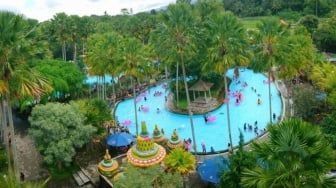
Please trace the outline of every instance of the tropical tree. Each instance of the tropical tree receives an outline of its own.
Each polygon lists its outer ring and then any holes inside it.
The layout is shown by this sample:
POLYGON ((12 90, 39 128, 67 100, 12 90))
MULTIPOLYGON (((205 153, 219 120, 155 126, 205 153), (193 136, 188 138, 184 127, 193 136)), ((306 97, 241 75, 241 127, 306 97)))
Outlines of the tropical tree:
POLYGON ((47 183, 49 182, 50 178, 47 178, 47 179, 43 181, 33 182, 27 182, 23 183, 16 177, 15 173, 13 173, 12 171, 7 174, 9 175, 1 175, 0 178, 0 184, 5 187, 8 188, 45 188, 47 183))
MULTIPOLYGON (((21 99, 26 96, 39 99, 42 94, 51 92, 51 88, 47 80, 34 70, 25 66, 25 62, 34 58, 36 53, 39 53, 39 48, 43 48, 44 46, 36 40, 36 33, 35 26, 29 24, 21 15, 17 15, 11 12, 5 11, 0 11, 0 63, 1 67, 0 76, 0 92, 1 96, 0 105, 2 131, 1 140, 2 142, 5 138, 5 143, 7 147, 7 153, 10 154, 8 146, 8 139, 3 135, 8 135, 15 136, 13 122, 11 103, 11 99, 14 97, 21 99)), ((12 149, 14 161, 14 172, 16 172, 16 156, 15 139, 12 139, 12 149)))
POLYGON ((183 183, 181 175, 177 173, 166 173, 162 167, 158 165, 151 166, 147 168, 139 168, 128 164, 125 169, 124 171, 125 175, 120 177, 115 181, 113 183, 115 187, 122 188, 130 188, 128 187, 137 188, 141 188, 145 187, 150 188, 158 188, 162 187, 167 188, 179 188, 183 187, 183 183))
MULTIPOLYGON (((50 99, 51 100, 61 101, 65 99, 69 100, 78 98, 83 87, 83 80, 85 79, 85 75, 81 72, 77 65, 72 63, 66 62, 62 60, 40 60, 29 63, 30 67, 34 68, 38 71, 45 77, 49 80, 54 90, 51 94, 50 99)), ((46 98, 50 96, 45 96, 46 98)))
POLYGON ((136 81, 140 82, 141 78, 143 77, 144 67, 144 56, 143 51, 144 47, 141 42, 137 39, 132 37, 133 38, 127 38, 122 41, 122 48, 121 55, 122 59, 121 64, 119 69, 116 69, 119 71, 130 78, 131 82, 131 85, 133 89, 134 111, 135 115, 136 133, 137 136, 138 134, 138 119, 137 115, 136 96, 136 91, 135 87, 136 85, 136 81))
POLYGON ((319 23, 318 27, 313 34, 313 37, 316 44, 319 50, 325 52, 330 52, 335 53, 336 51, 336 15, 333 16, 325 19, 319 23))
POLYGON ((194 23, 194 18, 192 14, 191 4, 182 2, 177 2, 177 4, 169 5, 167 10, 162 15, 162 22, 158 25, 156 30, 154 31, 157 38, 155 47, 160 57, 167 57, 164 59, 169 59, 174 61, 178 70, 178 65, 181 65, 187 101, 187 105, 191 128, 192 132, 193 142, 193 147, 195 151, 197 151, 192 114, 190 106, 190 99, 187 80, 186 69, 186 63, 189 57, 195 50, 194 42, 196 36, 195 34, 196 30, 194 23), (163 52, 167 52, 164 55, 163 52))
POLYGON ((258 158, 258 164, 256 168, 244 170, 242 178, 242 186, 245 187, 301 187, 336 187, 336 177, 326 175, 335 165, 334 154, 330 144, 325 140, 319 128, 299 119, 287 119, 275 125, 268 125, 269 137, 268 141, 254 142, 251 144, 251 148, 258 158))
POLYGON ((336 89, 335 91, 336 83, 335 77, 336 75, 336 67, 332 63, 326 62, 325 63, 319 64, 314 65, 310 74, 309 73, 309 77, 312 81, 315 86, 316 86, 323 92, 327 95, 327 99, 328 103, 332 105, 335 109, 336 105, 336 89))
POLYGON ((29 132, 35 143, 41 150, 45 161, 49 165, 54 165, 60 168, 70 165, 76 153, 76 148, 80 148, 89 141, 96 130, 93 126, 84 123, 85 117, 83 113, 79 110, 79 106, 73 102, 69 104, 53 103, 48 103, 45 105, 38 105, 33 108, 29 121, 31 125, 29 132))
MULTIPOLYGON (((248 57, 250 56, 247 39, 247 34, 243 26, 239 21, 232 13, 228 12, 224 12, 221 14, 213 15, 210 20, 208 24, 211 38, 211 43, 208 49, 209 59, 203 66, 203 70, 213 70, 217 73, 223 76, 224 81, 225 95, 228 93, 228 86, 226 74, 227 70, 233 66, 237 65, 241 65, 246 66, 248 63, 248 57)), ((227 114, 227 122, 229 133, 229 140, 231 147, 231 151, 233 146, 232 141, 231 132, 229 102, 226 106, 227 114)))
POLYGON ((62 58, 65 62, 67 60, 66 49, 66 41, 68 37, 69 30, 67 27, 67 25, 68 15, 63 12, 62 13, 58 13, 54 15, 54 16, 51 20, 51 25, 50 29, 52 33, 56 36, 58 41, 61 43, 62 58))
MULTIPOLYGON (((264 72, 262 71, 268 72, 268 77, 269 83, 275 79, 272 71, 274 67, 282 62, 288 61, 288 56, 285 54, 290 52, 290 48, 285 45, 284 39, 290 35, 287 28, 289 26, 285 24, 281 24, 280 20, 274 18, 272 19, 267 19, 261 20, 261 24, 257 24, 257 30, 253 30, 251 37, 252 47, 255 54, 255 58, 251 62, 251 66, 254 70, 260 72, 264 72)), ((268 84, 269 88, 269 107, 270 105, 269 113, 270 121, 272 124, 272 113, 271 90, 271 85, 272 84, 268 84)))
POLYGON ((239 140, 239 145, 238 149, 234 151, 234 153, 229 156, 228 170, 226 169, 222 171, 222 175, 220 177, 219 187, 236 188, 240 188, 241 178, 244 169, 251 169, 255 167, 256 165, 256 159, 253 153, 244 149, 245 142, 244 141, 243 135, 240 131, 239 140))
MULTIPOLYGON (((100 34, 95 34, 90 37, 88 43, 88 47, 86 59, 87 60, 85 63, 88 68, 88 72, 92 75, 96 75, 100 77, 103 83, 97 83, 103 85, 103 92, 97 97, 101 96, 104 100, 106 95, 105 84, 105 75, 110 74, 112 78, 111 82, 112 82, 113 95, 116 96, 115 91, 115 85, 114 78, 121 76, 119 71, 118 66, 120 66, 121 58, 121 36, 113 31, 108 33, 100 34)), ((114 104, 116 99, 114 96, 114 104)))
POLYGON ((187 174, 191 171, 195 169, 195 164, 196 160, 194 156, 189 152, 186 151, 182 148, 176 148, 171 151, 164 160, 165 167, 167 168, 167 171, 175 173, 176 172, 183 174, 187 174))
POLYGON ((192 155, 192 153, 186 151, 182 148, 178 148, 174 149, 168 154, 164 160, 165 167, 167 171, 173 173, 177 173, 183 175, 185 185, 187 182, 187 176, 191 171, 195 170, 196 161, 195 156, 192 155))
POLYGON ((97 127, 102 126, 104 122, 112 120, 111 110, 110 109, 106 101, 99 99, 94 98, 96 99, 86 99, 77 101, 75 102, 79 105, 79 109, 85 116, 85 124, 89 124, 94 126, 97 127))

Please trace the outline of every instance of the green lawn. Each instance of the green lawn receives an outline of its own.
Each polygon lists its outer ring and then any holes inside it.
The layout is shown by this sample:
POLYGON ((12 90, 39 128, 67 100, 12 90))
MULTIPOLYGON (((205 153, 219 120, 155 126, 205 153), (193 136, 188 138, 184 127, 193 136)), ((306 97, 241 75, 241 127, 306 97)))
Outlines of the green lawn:
POLYGON ((262 16, 258 17, 250 17, 240 18, 240 19, 245 27, 245 28, 250 29, 256 28, 256 26, 259 22, 260 24, 260 21, 264 19, 268 19, 272 17, 270 16, 262 16))

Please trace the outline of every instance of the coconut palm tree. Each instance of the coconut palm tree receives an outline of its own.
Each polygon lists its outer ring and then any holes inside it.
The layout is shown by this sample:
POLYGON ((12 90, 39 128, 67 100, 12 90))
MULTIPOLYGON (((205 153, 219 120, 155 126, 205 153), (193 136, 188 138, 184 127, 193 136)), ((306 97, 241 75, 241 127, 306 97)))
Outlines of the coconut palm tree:
POLYGON ((192 12, 191 5, 183 2, 179 2, 173 5, 169 5, 167 11, 162 14, 162 23, 157 27, 156 31, 159 36, 159 40, 156 41, 160 43, 161 47, 157 49, 158 53, 166 59, 174 60, 177 65, 177 71, 179 64, 181 66, 185 89, 187 101, 187 105, 190 122, 191 130, 192 130, 193 146, 196 153, 197 151, 196 142, 191 108, 190 107, 190 99, 187 80, 186 70, 185 66, 189 56, 190 56, 195 49, 194 41, 196 40, 195 30, 196 28, 194 24, 195 22, 192 12), (166 54, 160 54, 163 52, 163 48, 167 49, 166 54))
POLYGON ((11 139, 12 152, 10 152, 8 145, 7 135, 13 137, 15 136, 13 122, 11 103, 11 99, 14 97, 18 98, 19 100, 26 96, 35 98, 38 102, 42 94, 51 92, 52 89, 47 80, 34 70, 28 68, 25 64, 25 62, 34 58, 34 54, 37 54, 42 46, 36 40, 36 27, 29 25, 27 21, 20 15, 16 15, 13 13, 6 11, 0 11, 0 64, 1 68, 0 75, 0 106, 2 131, 1 140, 5 139, 8 156, 12 156, 14 163, 14 173, 17 169, 16 162, 16 154, 15 139, 11 139))
MULTIPOLYGON (((243 26, 239 21, 232 13, 228 12, 224 12, 220 14, 213 15, 209 22, 208 22, 211 39, 211 43, 208 49, 209 56, 210 60, 203 65, 203 70, 213 70, 219 74, 223 75, 225 92, 226 96, 228 92, 228 87, 226 75, 227 70, 231 67, 237 65, 244 65, 246 66, 248 62, 248 58, 250 55, 248 47, 247 34, 243 26)), ((227 114, 227 122, 229 133, 229 140, 231 147, 231 151, 233 146, 232 142, 230 118, 229 102, 226 106, 227 114)))
POLYGON ((300 119, 287 119, 273 126, 271 124, 268 126, 269 136, 268 140, 261 142, 254 142, 251 144, 251 148, 258 158, 258 164, 256 168, 244 170, 242 178, 242 186, 245 187, 294 187, 336 187, 336 177, 326 175, 335 166, 333 150, 330 145, 325 139, 319 128, 300 119))

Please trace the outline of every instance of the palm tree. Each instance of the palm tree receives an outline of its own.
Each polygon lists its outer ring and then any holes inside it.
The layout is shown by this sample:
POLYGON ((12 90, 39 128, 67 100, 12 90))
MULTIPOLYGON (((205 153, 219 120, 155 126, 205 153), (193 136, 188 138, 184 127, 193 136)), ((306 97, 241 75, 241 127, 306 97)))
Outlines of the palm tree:
POLYGON ((186 59, 195 49, 194 43, 195 39, 195 32, 194 19, 192 14, 191 5, 187 3, 179 2, 174 5, 169 5, 167 11, 162 14, 162 22, 155 31, 159 38, 156 42, 160 42, 155 46, 162 46, 157 49, 159 55, 167 58, 164 59, 175 60, 177 67, 178 71, 178 65, 181 65, 186 95, 187 101, 188 111, 192 133, 193 143, 193 147, 196 153, 197 151, 196 142, 191 108, 190 107, 190 99, 187 81, 186 71, 185 67, 186 59), (165 55, 160 53, 164 52, 163 48, 167 49, 165 55))
MULTIPOLYGON (((1 141, 5 140, 8 155, 13 157, 14 172, 17 172, 16 159, 16 154, 15 139, 11 139, 12 143, 12 152, 9 150, 7 137, 3 135, 15 136, 14 131, 11 102, 12 97, 18 98, 19 100, 26 96, 35 98, 38 101, 43 93, 48 93, 52 90, 47 80, 35 71, 28 68, 24 63, 34 57, 34 54, 38 53, 40 47, 35 41, 35 27, 29 25, 25 19, 20 15, 16 15, 13 13, 5 11, 0 11, 0 41, 4 41, 0 43, 0 63, 1 67, 0 76, 0 83, 1 87, 0 94, 0 106, 2 131, 1 141)), ((9 168, 11 168, 11 160, 9 160, 9 168)))
POLYGON ((242 132, 240 130, 239 141, 239 146, 237 150, 235 150, 235 152, 229 156, 229 160, 228 164, 229 170, 226 169, 222 170, 222 174, 220 177, 219 187, 234 188, 239 188, 240 186, 241 179, 241 175, 244 169, 247 168, 254 168, 256 165, 255 161, 255 157, 252 152, 250 152, 244 149, 245 144, 242 132))
MULTIPOLYGON (((257 30, 251 30, 251 32, 255 34, 250 37, 252 43, 252 47, 255 53, 255 57, 251 63, 251 67, 256 71, 262 72, 267 70, 268 74, 268 78, 269 82, 274 81, 274 76, 272 71, 273 67, 282 62, 288 61, 286 54, 286 52, 290 52, 290 48, 285 45, 285 38, 289 36, 289 31, 288 33, 287 25, 283 24, 277 19, 261 19, 261 24, 257 25, 257 30)), ((272 124, 272 114, 271 91, 271 84, 267 84, 269 85, 269 104, 270 108, 269 111, 270 121, 272 124)))
POLYGON ((16 174, 11 171, 7 174, 9 175, 0 176, 0 183, 1 185, 6 187, 7 188, 44 188, 48 182, 49 182, 50 178, 47 178, 47 179, 43 181, 33 182, 22 183, 15 175, 16 174))
POLYGON ((182 187, 182 178, 179 174, 175 173, 166 173, 163 168, 159 165, 156 165, 145 168, 139 168, 129 164, 125 167, 124 174, 126 175, 118 177, 113 183, 115 187, 122 188, 130 188, 128 187, 137 188, 149 187, 156 188, 162 187, 167 188, 178 188, 182 187))
MULTIPOLYGON (((252 40, 253 48, 255 51, 256 57, 251 65, 257 71, 268 71, 268 81, 275 81, 276 78, 273 71, 274 66, 279 68, 279 77, 290 79, 299 76, 301 70, 309 70, 313 61, 313 53, 314 47, 312 41, 307 32, 303 27, 297 27, 290 32, 287 24, 284 22, 277 19, 270 19, 268 20, 262 20, 262 24, 257 26, 258 30, 255 31, 255 35, 251 36, 252 40)), ((269 113, 270 117, 270 121, 272 124, 272 113, 271 90, 271 86, 269 83, 269 100, 270 108, 269 113)))
POLYGON ((144 48, 141 42, 137 39, 133 37, 134 38, 126 38, 122 43, 122 52, 121 50, 122 58, 122 63, 123 63, 120 67, 120 72, 121 72, 126 75, 124 76, 129 76, 131 81, 131 85, 133 89, 134 111, 135 115, 136 131, 136 135, 138 135, 138 119, 137 115, 136 96, 136 92, 135 88, 136 84, 135 81, 140 81, 141 77, 142 79, 144 66, 143 64, 144 62, 143 52, 144 48))
POLYGON ((68 31, 67 24, 68 16, 63 11, 62 13, 58 13, 51 19, 52 29, 55 34, 59 39, 61 43, 62 49, 62 58, 65 62, 66 60, 66 46, 67 32, 68 31))
MULTIPOLYGON (((89 42, 87 53, 87 62, 84 63, 89 67, 89 73, 99 75, 103 80, 106 74, 111 74, 112 80, 113 95, 115 96, 115 89, 114 78, 119 75, 118 69, 117 69, 120 58, 120 51, 121 43, 121 37, 116 33, 106 33, 102 34, 96 34, 91 36, 89 42)), ((105 92, 105 80, 104 79, 102 85, 103 87, 103 91, 101 95, 104 100, 106 95, 105 92)), ((114 104, 116 101, 114 97, 114 104)))
MULTIPOLYGON (((213 70, 223 76, 224 81, 225 95, 227 95, 228 91, 228 87, 226 75, 227 70, 232 66, 242 64, 247 65, 248 61, 248 57, 250 56, 248 48, 247 37, 245 30, 243 26, 239 21, 232 13, 228 12, 223 12, 225 13, 215 15, 210 19, 209 23, 209 28, 211 39, 211 44, 209 48, 208 47, 209 52, 210 60, 203 65, 203 70, 213 70)), ((232 142, 230 118, 229 102, 226 106, 227 114, 227 122, 229 133, 229 140, 231 147, 231 152, 233 146, 232 142)))
POLYGON ((327 173, 335 166, 333 150, 330 145, 325 139, 319 128, 300 119, 288 119, 281 122, 277 125, 272 126, 272 124, 268 125, 269 135, 269 139, 263 142, 253 142, 251 145, 252 150, 258 158, 258 165, 253 169, 249 169, 244 172, 243 173, 241 186, 246 187, 294 187, 336 187, 336 177, 328 176, 327 173))
POLYGON ((196 160, 194 156, 189 152, 186 151, 182 148, 176 148, 171 151, 164 160, 165 166, 169 172, 177 172, 183 174, 187 174, 191 171, 195 169, 195 164, 196 160))
POLYGON ((191 171, 195 170, 196 161, 195 156, 181 148, 177 148, 175 149, 174 149, 168 154, 164 160, 165 168, 166 168, 168 172, 174 173, 178 173, 182 174, 184 178, 184 182, 186 183, 187 176, 191 171))

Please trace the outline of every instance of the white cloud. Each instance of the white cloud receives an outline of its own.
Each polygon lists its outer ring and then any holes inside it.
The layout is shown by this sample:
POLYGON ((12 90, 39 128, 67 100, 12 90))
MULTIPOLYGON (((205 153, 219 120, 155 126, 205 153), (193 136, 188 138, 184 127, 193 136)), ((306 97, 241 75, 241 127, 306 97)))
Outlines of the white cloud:
POLYGON ((161 7, 176 2, 176 0, 9 0, 11 1, 4 0, 0 0, 0 10, 8 10, 25 15, 26 17, 36 19, 40 21, 50 20, 56 13, 64 12, 68 15, 77 15, 81 16, 86 15, 103 15, 105 12, 110 15, 120 14, 122 8, 132 9, 134 13, 145 11, 161 7))

